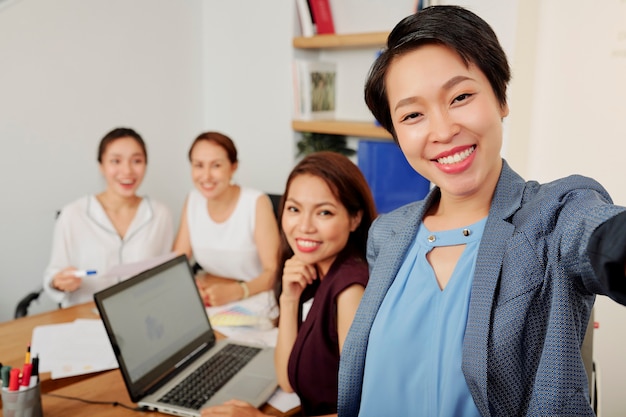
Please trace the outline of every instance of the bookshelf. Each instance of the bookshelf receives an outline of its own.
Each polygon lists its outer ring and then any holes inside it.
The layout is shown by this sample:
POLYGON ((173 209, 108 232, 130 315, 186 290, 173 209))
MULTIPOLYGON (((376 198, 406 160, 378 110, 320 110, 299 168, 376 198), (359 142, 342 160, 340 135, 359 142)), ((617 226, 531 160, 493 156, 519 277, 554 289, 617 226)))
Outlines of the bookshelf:
POLYGON ((371 33, 349 34, 334 34, 318 35, 310 37, 295 37, 293 40, 293 47, 299 49, 314 49, 347 48, 372 47, 381 47, 385 45, 389 32, 373 32, 371 33))
MULTIPOLYGON (((369 33, 346 34, 331 34, 317 35, 310 37, 297 37, 293 38, 293 47, 297 49, 308 50, 323 50, 327 49, 334 50, 383 47, 386 43, 389 32, 367 32, 369 33)), ((309 132, 335 134, 348 136, 372 138, 385 139, 391 140, 391 135, 384 129, 376 125, 372 122, 352 121, 346 120, 292 120, 292 130, 300 132, 309 132)))
POLYGON ((299 132, 312 132, 350 136, 363 137, 385 139, 391 140, 391 135, 384 129, 371 122, 345 121, 337 120, 292 120, 292 129, 299 132))

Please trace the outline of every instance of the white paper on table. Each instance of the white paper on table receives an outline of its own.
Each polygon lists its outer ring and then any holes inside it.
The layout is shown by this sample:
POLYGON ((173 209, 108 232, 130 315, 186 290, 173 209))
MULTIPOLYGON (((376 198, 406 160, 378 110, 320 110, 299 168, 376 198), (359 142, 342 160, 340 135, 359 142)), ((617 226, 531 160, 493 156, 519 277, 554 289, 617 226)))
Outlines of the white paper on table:
POLYGON ((51 372, 51 378, 55 379, 113 369, 117 368, 118 364, 102 321, 98 319, 79 319, 74 322, 39 326, 34 328, 31 343, 31 357, 39 356, 39 372, 51 372))
POLYGON ((298 396, 294 393, 288 393, 284 391, 279 387, 274 393, 267 401, 271 406, 283 413, 284 413, 300 405, 300 401, 298 396))

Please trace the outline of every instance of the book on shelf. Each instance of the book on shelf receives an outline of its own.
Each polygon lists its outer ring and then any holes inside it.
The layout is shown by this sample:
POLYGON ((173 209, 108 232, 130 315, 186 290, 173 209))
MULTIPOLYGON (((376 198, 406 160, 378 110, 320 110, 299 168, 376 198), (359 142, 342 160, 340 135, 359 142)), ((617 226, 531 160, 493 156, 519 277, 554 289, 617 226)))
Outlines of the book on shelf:
POLYGON ((296 5, 301 31, 301 35, 304 37, 311 37, 315 35, 316 31, 314 26, 313 21, 312 13, 309 6, 308 0, 296 0, 296 5))
POLYGON ((334 34, 335 32, 333 17, 332 12, 330 5, 330 0, 309 0, 309 5, 310 5, 313 17, 313 21, 317 34, 334 34))
POLYGON ((312 60, 296 59, 293 64, 294 90, 294 114, 295 118, 304 120, 319 119, 333 119, 335 115, 335 104, 337 68, 335 62, 316 61, 312 60))
POLYGON ((436 0, 416 0, 416 2, 414 10, 417 12, 421 11, 423 9, 432 5, 437 5, 438 1, 436 0))

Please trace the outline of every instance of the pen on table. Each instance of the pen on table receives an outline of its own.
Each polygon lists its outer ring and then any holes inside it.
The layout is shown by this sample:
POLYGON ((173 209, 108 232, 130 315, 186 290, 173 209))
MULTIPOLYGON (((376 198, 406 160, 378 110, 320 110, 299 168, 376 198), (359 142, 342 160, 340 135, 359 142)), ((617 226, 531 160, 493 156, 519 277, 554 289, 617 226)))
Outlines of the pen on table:
POLYGON ((76 271, 72 271, 73 276, 79 278, 98 274, 96 270, 74 270, 76 271))
POLYGON ((27 347, 27 350, 25 355, 25 359, 24 363, 27 364, 29 364, 31 360, 30 359, 31 346, 30 343, 27 347))

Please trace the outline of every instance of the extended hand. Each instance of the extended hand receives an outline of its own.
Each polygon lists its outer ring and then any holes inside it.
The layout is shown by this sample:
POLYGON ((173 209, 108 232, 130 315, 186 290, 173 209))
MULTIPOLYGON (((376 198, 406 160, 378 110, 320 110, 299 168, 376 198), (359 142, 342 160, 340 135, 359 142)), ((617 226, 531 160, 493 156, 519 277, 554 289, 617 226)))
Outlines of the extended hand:
POLYGON ((74 272, 77 268, 68 267, 56 274, 51 282, 52 287, 60 291, 71 292, 75 291, 80 287, 82 283, 82 279, 74 276, 74 272))

